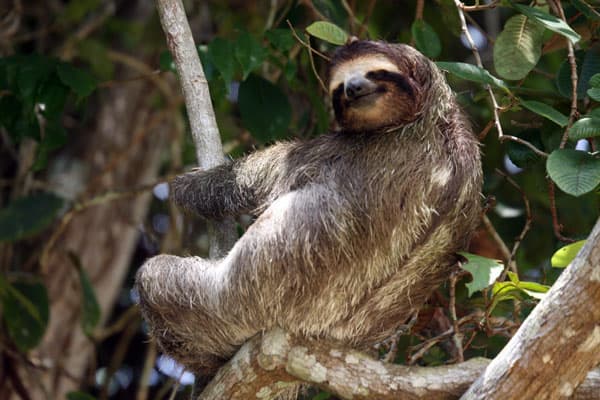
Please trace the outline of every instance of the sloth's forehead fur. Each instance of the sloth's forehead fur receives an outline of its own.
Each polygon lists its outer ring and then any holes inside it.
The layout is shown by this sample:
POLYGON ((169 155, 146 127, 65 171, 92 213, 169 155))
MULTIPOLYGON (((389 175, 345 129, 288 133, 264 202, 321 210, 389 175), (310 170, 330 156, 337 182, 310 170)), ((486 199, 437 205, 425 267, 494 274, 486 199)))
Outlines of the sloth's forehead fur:
POLYGON ((370 71, 383 70, 391 72, 400 72, 396 64, 385 55, 378 53, 366 53, 332 66, 330 72, 329 93, 332 93, 339 85, 344 83, 349 78, 355 76, 364 76, 370 71))

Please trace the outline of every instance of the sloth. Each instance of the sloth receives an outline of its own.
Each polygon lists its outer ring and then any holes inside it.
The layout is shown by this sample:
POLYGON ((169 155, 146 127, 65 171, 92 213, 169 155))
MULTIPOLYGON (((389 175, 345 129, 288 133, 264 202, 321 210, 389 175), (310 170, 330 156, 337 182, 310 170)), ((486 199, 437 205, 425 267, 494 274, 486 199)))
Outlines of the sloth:
POLYGON ((223 259, 211 260, 190 256, 159 255, 148 260, 137 273, 136 281, 142 313, 149 323, 151 333, 162 350, 199 375, 212 377, 246 340, 267 329, 278 326, 296 335, 327 340, 365 350, 393 335, 425 302, 432 292, 447 279, 458 258, 455 253, 465 247, 480 218, 480 192, 482 181, 479 144, 444 77, 433 63, 411 46, 377 41, 354 40, 334 51, 328 70, 328 87, 337 126, 328 133, 312 139, 280 142, 230 163, 207 170, 195 170, 175 178, 171 185, 173 200, 185 212, 215 220, 247 213, 258 217, 223 259))

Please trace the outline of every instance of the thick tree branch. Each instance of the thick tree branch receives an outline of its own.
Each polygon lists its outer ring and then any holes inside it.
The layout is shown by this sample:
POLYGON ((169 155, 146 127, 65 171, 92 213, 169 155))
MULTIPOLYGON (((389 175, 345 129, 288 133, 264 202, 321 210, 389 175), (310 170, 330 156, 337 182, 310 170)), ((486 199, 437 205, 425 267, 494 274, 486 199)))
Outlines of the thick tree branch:
MULTIPOLYGON (((208 86, 205 76, 181 0, 156 0, 156 4, 169 49, 172 55, 177 69, 183 92, 193 138, 196 148, 196 154, 200 168, 207 169, 220 165, 225 161, 219 131, 217 126, 208 86)), ((210 255, 212 259, 224 255, 233 245, 237 239, 234 220, 227 219, 214 226, 214 231, 211 236, 210 255)))
MULTIPOLYGON (((248 399, 252 398, 273 399, 290 387, 302 382, 311 384, 344 399, 441 399, 457 399, 485 369, 490 361, 482 358, 472 359, 463 363, 438 367, 409 367, 377 361, 361 353, 319 341, 294 337, 279 329, 274 329, 247 342, 230 362, 223 367, 199 397, 199 400, 235 399, 248 399)), ((600 388, 600 370, 591 371, 586 380, 574 394, 573 399, 595 399, 600 388)))
MULTIPOLYGON (((600 363, 600 280, 600 219, 579 254, 555 283, 552 288, 524 322, 516 334, 502 351, 487 368, 485 372, 461 399, 512 399, 535 398, 541 399, 565 397, 571 396, 580 383, 584 380, 589 370, 600 363)), ((600 390, 596 389, 596 397, 600 390)))

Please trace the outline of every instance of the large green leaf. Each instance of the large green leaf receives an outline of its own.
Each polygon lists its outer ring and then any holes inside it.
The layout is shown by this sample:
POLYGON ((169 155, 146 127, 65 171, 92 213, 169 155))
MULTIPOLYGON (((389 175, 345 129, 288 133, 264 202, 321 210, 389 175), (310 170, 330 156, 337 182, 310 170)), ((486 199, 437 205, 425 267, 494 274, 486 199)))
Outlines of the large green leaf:
POLYGON ((285 137, 291 118, 291 108, 288 98, 279 88, 263 78, 256 75, 250 75, 248 79, 240 84, 238 103, 243 124, 253 135, 263 143, 275 139, 285 137))
POLYGON ((49 193, 39 193, 18 199, 8 205, 7 207, 0 210, 0 242, 4 242, 8 241, 13 242, 33 235, 39 232, 51 224, 63 204, 61 199, 49 193))
POLYGON ((342 29, 336 25, 332 23, 324 21, 318 21, 309 25, 306 30, 310 35, 330 43, 337 45, 344 45, 348 39, 348 34, 342 29))
POLYGON ((418 19, 413 22, 411 29, 412 34, 415 41, 416 48, 429 58, 436 58, 440 55, 442 47, 438 36, 433 27, 421 19, 418 19))
POLYGON ((441 69, 447 71, 460 78, 467 80, 484 84, 490 84, 506 90, 508 92, 508 88, 505 82, 495 77, 486 70, 472 64, 457 62, 441 62, 439 61, 435 64, 441 69))
POLYGON ((503 30, 498 37, 493 48, 494 64, 497 74, 506 79, 515 80, 523 79, 535 66, 540 59, 543 39, 544 27, 534 20, 523 15, 515 15, 508 20, 505 25, 503 30))
POLYGON ((464 252, 458 253, 468 259, 468 263, 461 265, 461 268, 471 273, 472 277, 472 282, 465 284, 467 288, 469 297, 476 292, 484 289, 492 285, 501 274, 504 268, 504 266, 499 261, 476 255, 464 252))
POLYGON ((600 159, 586 152, 569 149, 559 149, 552 152, 548 158, 546 164, 547 171, 552 180, 556 183, 561 190, 574 196, 579 196, 594 190, 600 183, 600 159))
POLYGON ((213 64, 214 64, 221 75, 226 84, 229 84, 232 80, 235 73, 235 69, 234 46, 232 42, 221 37, 217 37, 208 44, 208 55, 213 64))
POLYGON ((527 101, 525 100, 521 100, 521 105, 533 112, 546 118, 550 120, 558 125, 562 127, 566 126, 568 123, 568 117, 552 107, 545 103, 540 102, 531 100, 527 101))
POLYGON ((22 351, 28 351, 37 345, 43 336, 49 319, 49 302, 47 292, 45 286, 39 283, 18 282, 8 285, 2 299, 3 318, 10 336, 18 348, 22 351))
POLYGON ((579 252, 587 240, 582 240, 567 245, 561 248, 555 252, 551 259, 551 263, 552 267, 559 268, 564 268, 568 266, 573 260, 579 252))
POLYGON ((530 18, 534 19, 547 28, 565 37, 575 45, 581 38, 566 22, 548 13, 537 8, 530 7, 519 4, 512 4, 518 11, 530 18))
POLYGON ((569 130, 569 139, 574 140, 574 141, 590 137, 595 137, 600 136, 600 118, 592 117, 585 117, 580 119, 573 124, 569 130))
MULTIPOLYGON (((587 91, 591 86, 591 78, 596 74, 600 73, 600 45, 595 45, 584 51, 576 51, 576 65, 578 73, 577 90, 577 95, 578 99, 583 99, 587 91)), ((556 82, 557 88, 560 94, 567 98, 571 98, 572 90, 571 69, 569 61, 565 59, 559 68, 556 77, 556 82)))
POLYGON ((244 81, 252 71, 261 65, 264 60, 266 55, 264 50, 260 43, 252 35, 247 32, 243 32, 238 37, 235 43, 235 56, 241 66, 243 78, 244 81))
POLYGON ((287 52, 293 47, 296 42, 293 35, 289 29, 271 29, 273 30, 266 31, 265 35, 269 41, 274 47, 283 52, 287 52))

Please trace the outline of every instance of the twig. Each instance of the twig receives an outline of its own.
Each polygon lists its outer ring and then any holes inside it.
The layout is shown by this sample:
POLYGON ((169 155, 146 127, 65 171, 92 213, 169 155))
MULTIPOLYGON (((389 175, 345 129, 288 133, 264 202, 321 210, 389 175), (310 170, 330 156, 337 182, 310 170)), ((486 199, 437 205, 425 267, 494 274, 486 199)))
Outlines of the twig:
POLYGON ((521 144, 527 147, 531 150, 536 154, 546 159, 549 155, 543 151, 539 149, 531 143, 523 139, 510 135, 504 135, 499 138, 500 142, 502 142, 507 141, 507 140, 516 142, 521 144))
POLYGON ((487 136, 487 135, 491 129, 494 125, 495 122, 493 118, 492 120, 489 121, 484 128, 478 135, 478 137, 479 141, 483 141, 487 136))
MULTIPOLYGON (((225 162, 219 131, 217 126, 210 95, 209 88, 196 48, 181 0, 156 0, 156 5, 169 48, 176 66, 182 87, 199 166, 204 169, 209 169, 225 162)), ((217 224, 208 224, 211 240, 209 253, 212 258, 224 256, 237 239, 235 223, 232 219, 227 219, 217 224)))
POLYGON ((135 318, 140 316, 140 312, 137 304, 130 307, 124 312, 121 315, 118 320, 111 325, 102 329, 98 331, 93 333, 93 338, 95 342, 100 342, 113 335, 125 329, 135 318))
MULTIPOLYGON (((510 263, 513 263, 515 259, 516 253, 522 241, 525 237, 530 229, 532 224, 532 217, 530 205, 529 201, 525 194, 523 190, 510 176, 506 175, 502 170, 496 169, 495 172, 502 176, 506 179, 508 183, 512 185, 520 194, 525 207, 526 217, 526 221, 520 233, 515 240, 510 255, 510 263)), ((512 272, 516 272, 516 269, 512 272)))
MULTIPOLYGON (((482 219, 485 228, 487 232, 495 243, 502 254, 503 258, 505 262, 505 269, 503 272, 504 277, 508 269, 514 270, 510 265, 511 257, 511 253, 508 247, 500 236, 491 222, 487 216, 488 215, 484 215, 482 219)), ((503 280, 502 274, 502 280, 503 280)))
POLYGON ((313 49, 309 42, 307 43, 302 40, 297 34, 289 20, 286 20, 287 23, 291 30, 293 35, 302 45, 308 49, 309 60, 312 70, 320 85, 324 92, 327 93, 328 91, 326 86, 323 81, 319 75, 315 65, 313 56, 312 55, 313 52, 318 55, 329 61, 329 57, 328 57, 317 51, 313 49))
MULTIPOLYGON (((482 61, 476 46, 468 30, 465 18, 463 11, 464 5, 460 0, 454 0, 458 12, 461 25, 461 30, 468 42, 470 46, 478 67, 483 68, 482 61)), ((502 138, 503 132, 499 116, 499 107, 492 89, 489 84, 485 86, 489 94, 493 107, 493 111, 495 124, 498 134, 499 138, 502 138)))
POLYGON ((154 364, 155 364, 157 353, 157 346, 155 341, 151 340, 148 344, 146 355, 143 366, 141 377, 140 376, 139 384, 135 399, 138 400, 145 400, 148 398, 148 394, 150 385, 150 379, 154 364))
POLYGON ((63 215, 60 221, 59 226, 55 229, 50 238, 46 243, 42 251, 40 259, 41 273, 46 275, 50 252, 59 238, 75 215, 93 206, 98 205, 132 196, 141 194, 151 189, 159 183, 164 182, 167 178, 163 178, 157 182, 151 183, 132 190, 119 192, 115 191, 109 191, 84 202, 77 203, 67 212, 63 215))
MULTIPOLYGON (((578 115, 577 102, 577 88, 578 80, 576 59, 572 42, 567 39, 567 43, 568 59, 570 66, 572 90, 571 108, 567 125, 561 140, 559 148, 563 149, 567 143, 569 131, 578 115)), ((554 10, 563 21, 568 24, 562 7, 559 1, 553 0, 549 2, 553 7, 554 10)))
POLYGON ((553 230, 556 238, 563 242, 567 243, 571 243, 575 241, 575 240, 568 237, 562 235, 562 226, 559 221, 558 216, 555 197, 555 186, 553 181, 548 177, 548 187, 549 197, 551 216, 552 216, 553 230))
POLYGON ((458 325, 457 317, 456 312, 456 283, 458 278, 463 271, 456 271, 456 270, 451 273, 450 280, 450 286, 449 291, 450 295, 449 304, 449 311, 453 327, 453 342, 455 346, 457 353, 457 362, 464 362, 463 346, 462 341, 463 337, 458 325))
POLYGON ((415 20, 422 20, 423 18, 424 4, 424 0, 418 0, 416 4, 415 16, 415 20))

